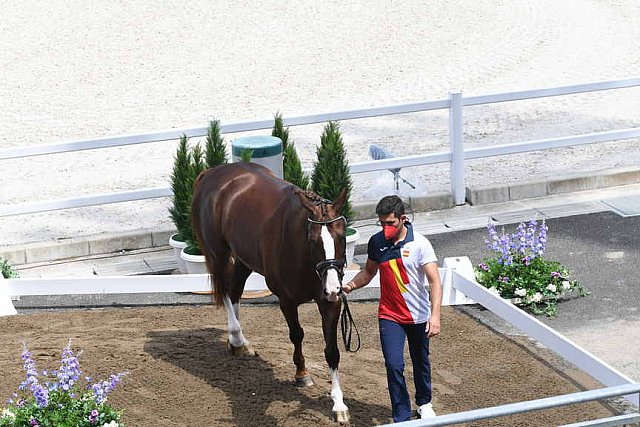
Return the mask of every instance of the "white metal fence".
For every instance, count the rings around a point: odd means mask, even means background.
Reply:
[[[465,203],[465,187],[464,166],[465,160],[609,141],[640,138],[640,127],[499,145],[495,146],[463,149],[463,108],[480,105],[634,87],[640,86],[640,77],[621,80],[607,81],[543,89],[465,97],[460,92],[450,93],[448,99],[335,112],[287,118],[283,119],[285,126],[307,125],[329,121],[339,121],[447,109],[450,113],[450,150],[446,151],[356,163],[350,166],[351,173],[355,174],[389,169],[450,162],[450,173],[451,191],[455,204],[460,205]],[[188,137],[201,137],[207,134],[208,126],[191,128],[175,129],[149,133],[100,138],[45,145],[0,149],[0,160],[95,149],[178,139],[183,133]],[[23,214],[172,196],[171,189],[167,187],[155,187],[128,191],[28,203],[0,205],[0,217]],[[220,128],[223,134],[269,129],[273,126],[273,120],[265,120],[224,124]]]
[[[608,387],[601,389],[575,393],[547,398],[473,410],[464,412],[444,415],[429,419],[411,421],[393,424],[386,424],[379,427],[434,427],[454,425],[482,420],[495,418],[570,405],[614,397],[629,393],[640,393],[640,384],[627,384],[619,386]],[[640,422],[640,413],[631,413],[598,419],[585,421],[573,424],[560,426],[561,427],[606,427],[630,425],[634,423]]]

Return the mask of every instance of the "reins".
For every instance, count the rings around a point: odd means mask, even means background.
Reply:
[[[354,353],[358,351],[361,345],[361,341],[359,333],[350,311],[347,299],[347,295],[343,292],[341,292],[342,301],[344,305],[340,317],[340,323],[343,341],[346,351]],[[357,340],[357,347],[354,349],[352,349],[352,330],[355,330],[355,337]]]

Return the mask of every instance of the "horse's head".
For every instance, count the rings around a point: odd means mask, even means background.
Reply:
[[[342,282],[346,261],[346,219],[342,216],[341,211],[346,201],[347,195],[347,190],[343,189],[335,201],[327,200],[310,191],[297,191],[298,195],[302,204],[308,211],[308,228],[307,237],[310,248],[310,252],[323,288],[325,298],[330,301],[337,301],[339,295],[342,291]]]

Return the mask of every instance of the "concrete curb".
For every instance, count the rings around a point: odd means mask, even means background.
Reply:
[[[13,306],[21,313],[37,312],[44,310],[60,311],[65,310],[129,307],[196,305],[214,305],[210,295],[205,295],[189,293],[139,293],[135,294],[99,294],[44,296],[23,296],[17,301],[13,301]],[[366,302],[379,300],[379,288],[362,288],[349,295],[348,302]],[[275,304],[279,301],[275,295],[270,295],[265,297],[255,298],[242,298],[242,304]]]
[[[466,188],[466,201],[471,205],[478,205],[513,201],[531,198],[563,194],[580,191],[635,184],[640,182],[640,169],[632,167],[606,169],[587,176],[575,174],[563,176],[552,180],[544,181],[529,181],[506,186],[486,186]]]
[[[175,229],[164,229],[160,230],[146,230],[108,235],[104,234],[68,239],[0,248],[0,256],[13,265],[30,264],[141,249],[165,247],[171,234],[175,233]],[[496,186],[466,188],[466,202],[471,205],[480,205],[512,201],[560,194],[640,183],[640,169],[631,167],[601,170],[591,175],[569,175],[546,181],[519,183],[507,186]],[[424,212],[450,209],[454,207],[452,194],[447,193],[438,193],[424,197],[407,200],[412,212]],[[374,218],[376,201],[354,203],[355,218],[357,221]],[[366,243],[361,243],[356,246],[356,255],[366,252]]]

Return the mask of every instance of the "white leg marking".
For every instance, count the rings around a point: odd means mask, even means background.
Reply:
[[[343,400],[343,393],[340,387],[339,380],[339,374],[337,369],[330,369],[330,372],[332,384],[331,396],[334,402],[333,410],[334,412],[343,411],[348,411],[348,408],[345,404]]]
[[[230,298],[224,295],[223,300],[225,308],[228,318],[228,324],[229,342],[232,346],[237,347],[241,347],[248,344],[248,342],[243,335],[241,326],[239,321],[237,317],[238,309],[237,304],[232,304]]]

